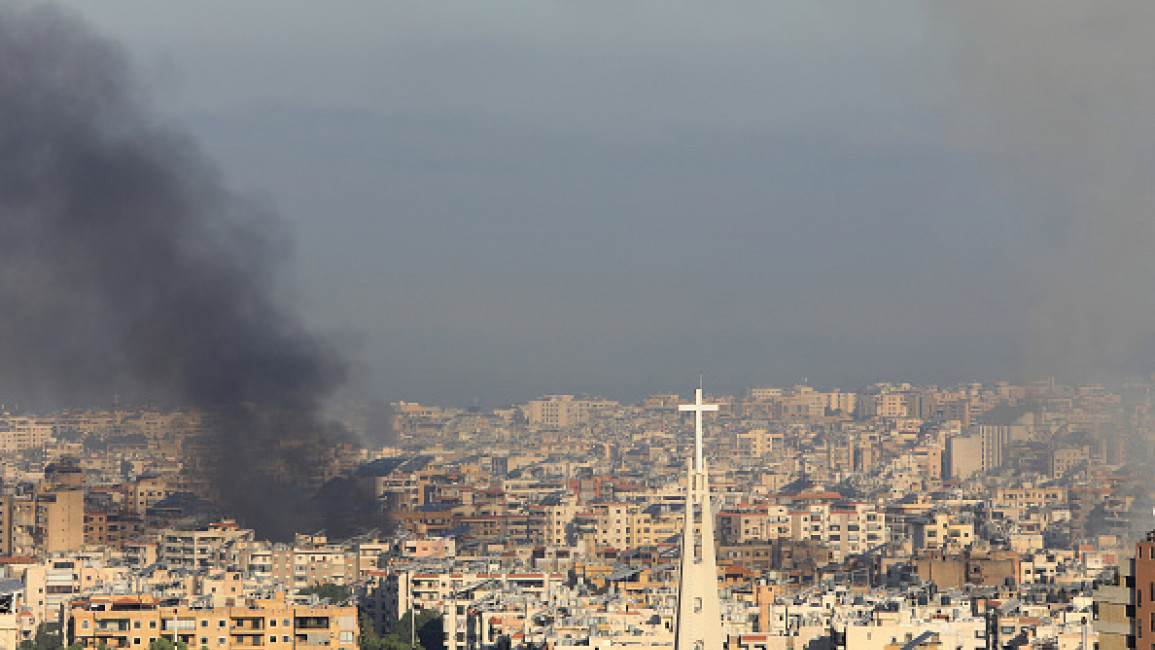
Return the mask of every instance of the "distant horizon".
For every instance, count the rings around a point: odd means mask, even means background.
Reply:
[[[994,388],[1001,384],[1024,387],[1046,383],[1053,383],[1054,388],[1080,388],[1099,387],[1108,390],[1118,390],[1129,385],[1155,385],[1155,377],[1136,377],[1111,381],[1080,381],[1050,377],[1021,380],[998,378],[987,380],[973,380],[965,379],[951,382],[915,381],[908,379],[880,379],[854,385],[835,385],[805,377],[793,383],[768,381],[727,388],[711,388],[709,380],[704,383],[705,396],[745,398],[750,391],[759,388],[778,388],[788,391],[796,387],[805,386],[820,392],[835,392],[866,394],[872,387],[884,384],[896,385],[908,384],[914,389],[934,388],[945,391],[978,384],[985,388]],[[474,407],[487,411],[514,407],[552,395],[568,395],[581,399],[604,399],[626,405],[641,405],[647,398],[658,395],[675,395],[691,401],[696,384],[688,383],[685,387],[656,390],[635,396],[626,396],[593,390],[537,392],[505,402],[486,404],[439,402],[400,397],[387,400],[391,404],[408,403],[434,407],[467,410]],[[106,405],[97,404],[21,409],[18,404],[0,403],[0,413],[10,416],[29,414],[47,414],[78,410],[112,411],[118,409],[153,409],[168,411],[197,408],[189,405],[162,405],[153,403],[126,401],[115,404],[111,399]],[[382,403],[382,398],[342,394],[332,398],[329,408],[366,406]]]

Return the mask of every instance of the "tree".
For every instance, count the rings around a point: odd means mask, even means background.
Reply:
[[[367,612],[361,611],[359,614],[359,626],[360,630],[359,641],[360,650],[374,650],[378,647],[380,639],[377,634],[371,618]]]
[[[348,600],[352,597],[352,592],[349,587],[332,583],[321,584],[303,588],[297,592],[301,595],[308,595],[315,594],[320,598],[334,604],[344,602]]]
[[[398,620],[393,632],[379,636],[375,633],[370,617],[362,611],[360,618],[361,631],[360,642],[360,650],[444,650],[443,627],[442,617],[436,612],[431,610],[419,610],[417,614],[414,627],[413,611],[411,610]],[[415,628],[417,640],[416,646],[410,644],[410,636]]]
[[[164,637],[160,637],[150,643],[149,650],[188,650],[188,644],[183,641],[178,640],[175,646],[170,638]]]
[[[59,650],[63,645],[60,634],[52,632],[47,624],[41,623],[38,627],[33,639],[21,641],[18,645],[18,650]]]
[[[424,650],[444,650],[443,623],[442,616],[433,610],[422,609],[417,611],[416,618],[416,624],[417,648]],[[394,629],[394,633],[408,646],[409,636],[413,626],[414,610],[409,610],[398,622]]]

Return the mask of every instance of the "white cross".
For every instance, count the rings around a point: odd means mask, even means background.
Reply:
[[[703,436],[702,413],[708,411],[718,411],[720,407],[716,404],[703,404],[702,400],[703,394],[702,388],[698,387],[695,393],[695,403],[679,405],[679,411],[695,411],[695,472],[703,472]]]

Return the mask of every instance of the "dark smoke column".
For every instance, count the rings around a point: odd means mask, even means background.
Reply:
[[[345,434],[319,417],[321,403],[345,380],[345,362],[328,343],[305,330],[278,280],[288,241],[278,219],[231,194],[214,168],[187,138],[160,125],[146,110],[123,51],[62,10],[39,3],[0,4],[0,322],[0,389],[3,395],[62,404],[107,403],[114,392],[137,399],[209,409],[214,425],[199,443],[202,464],[219,492],[223,509],[274,538],[325,525],[306,488]]]

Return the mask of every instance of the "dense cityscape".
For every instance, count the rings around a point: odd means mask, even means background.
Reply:
[[[689,397],[668,393],[632,405],[590,396],[548,395],[503,409],[454,409],[401,401],[391,405],[392,437],[385,446],[345,445],[305,481],[321,494],[335,479],[355,483],[386,517],[366,517],[358,533],[339,539],[322,530],[297,530],[292,539],[270,539],[214,502],[213,485],[198,472],[194,449],[206,416],[192,409],[114,408],[3,415],[3,495],[0,499],[0,646],[157,647],[172,639],[193,648],[407,647],[412,640],[428,650],[591,647],[673,648],[686,496],[683,475],[695,444]],[[807,387],[753,387],[745,395],[705,395],[718,411],[704,413],[704,438],[725,648],[900,648],[914,641],[931,648],[1147,648],[1153,546],[1150,484],[1152,431],[1150,384],[1064,386],[1049,382],[940,387],[882,383],[854,392]],[[349,404],[334,415],[356,434],[378,408]]]
[[[1059,0],[845,3],[518,2],[448,3],[379,0],[336,9],[327,3],[143,3],[120,0],[0,0],[0,573],[0,650],[1155,650],[1155,302],[1143,296],[1155,282],[1152,174],[1155,3]]]

